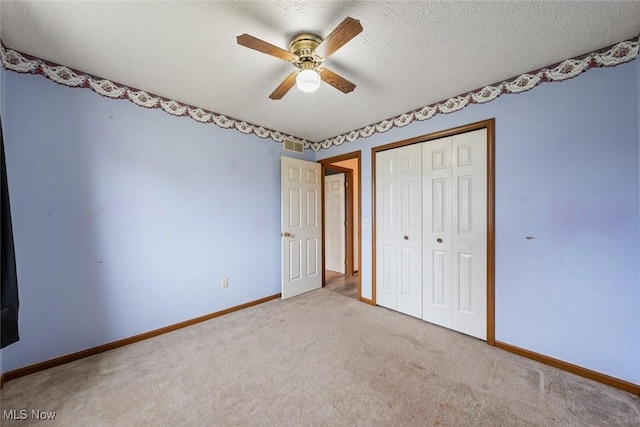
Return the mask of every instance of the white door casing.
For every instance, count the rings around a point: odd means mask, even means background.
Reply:
[[[282,284],[281,295],[284,299],[322,287],[322,280],[321,267],[322,263],[321,242],[321,166],[317,163],[281,156],[281,224]]]
[[[325,185],[324,189],[325,195],[325,268],[342,274],[346,274],[346,240],[345,217],[345,173],[339,173],[325,176],[324,181]]]
[[[376,267],[377,289],[376,302],[380,305],[416,317],[422,318],[422,242],[421,163],[421,146],[417,144],[376,153],[376,234],[378,242],[376,246]]]

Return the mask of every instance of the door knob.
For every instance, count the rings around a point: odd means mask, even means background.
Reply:
[[[404,238],[404,240],[408,240],[410,238],[406,235],[402,238]]]
[[[442,243],[443,241],[443,239],[439,238],[435,241],[437,241],[437,243]]]
[[[284,237],[291,237],[292,235],[288,232],[283,232],[281,235]]]

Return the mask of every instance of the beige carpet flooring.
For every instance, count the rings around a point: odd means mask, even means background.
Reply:
[[[322,289],[285,301],[275,300],[145,341],[8,382],[1,391],[2,411],[27,409],[30,417],[21,421],[2,420],[2,425],[81,426],[632,426],[640,426],[640,398],[624,392],[491,347],[480,341],[380,307],[373,307],[331,291]],[[31,418],[31,410],[56,412],[54,421],[39,421]]]

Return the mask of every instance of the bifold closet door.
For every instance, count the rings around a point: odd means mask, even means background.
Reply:
[[[378,152],[376,156],[376,298],[377,304],[418,318],[422,317],[422,150],[421,143],[395,149]]]
[[[423,217],[424,239],[423,251],[424,274],[423,319],[430,322],[482,339],[486,339],[486,314],[487,296],[486,292],[487,186],[487,159],[486,128],[425,143],[423,151]]]

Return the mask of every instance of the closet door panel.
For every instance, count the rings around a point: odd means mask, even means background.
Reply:
[[[397,152],[399,168],[398,175],[398,200],[397,204],[399,211],[398,231],[396,235],[398,249],[399,287],[397,296],[398,300],[397,310],[401,312],[418,318],[422,318],[422,179],[422,148],[420,143],[392,150]]]
[[[423,234],[424,238],[423,253],[423,272],[424,276],[423,303],[423,319],[448,328],[452,328],[452,294],[451,223],[452,214],[451,209],[451,137],[423,143]]]
[[[376,153],[376,208],[376,304],[393,309],[397,309],[397,234],[397,197],[396,193],[397,185],[397,156],[393,149]]]
[[[452,143],[452,215],[453,306],[452,329],[486,340],[486,249],[487,229],[486,225],[487,185],[486,128],[454,136]]]

